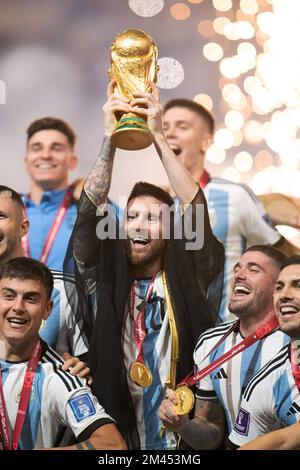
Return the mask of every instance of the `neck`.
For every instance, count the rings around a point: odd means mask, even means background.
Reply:
[[[190,168],[189,170],[191,174],[193,177],[194,181],[198,182],[200,179],[205,169],[204,166],[203,162],[203,158],[201,158],[196,164],[195,166]]]
[[[36,340],[33,341],[32,338],[27,342],[15,343],[17,342],[10,342],[4,339],[0,338],[0,357],[7,361],[16,362],[21,361],[25,361],[30,359],[34,350],[36,344]]]
[[[255,315],[247,318],[241,318],[240,321],[240,332],[243,337],[246,337],[254,333],[258,327],[259,327],[270,320],[275,314],[273,307],[270,307],[270,309],[259,314],[255,313]]]
[[[66,179],[61,182],[62,183],[53,182],[49,182],[37,183],[33,181],[31,181],[30,186],[30,198],[35,204],[39,204],[40,203],[42,198],[45,191],[62,190],[66,189],[68,185],[68,181]]]
[[[156,273],[162,269],[162,262],[163,261],[159,260],[155,263],[150,266],[138,267],[133,267],[133,275],[135,279],[149,278],[153,277]]]

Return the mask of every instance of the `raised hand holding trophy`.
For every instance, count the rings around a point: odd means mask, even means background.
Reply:
[[[157,60],[157,47],[152,38],[144,32],[140,30],[129,29],[121,33],[115,38],[111,47],[111,66],[109,70],[110,79],[116,80],[116,87],[119,94],[124,97],[129,99],[133,99],[135,93],[142,92],[151,92],[149,82],[156,82],[158,69]],[[129,150],[139,150],[148,147],[153,141],[153,137],[149,129],[145,120],[140,116],[131,112],[122,115],[112,135],[113,141],[118,148]]]

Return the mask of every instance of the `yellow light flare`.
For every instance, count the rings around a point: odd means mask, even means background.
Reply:
[[[243,172],[247,172],[252,168],[253,164],[253,158],[250,153],[245,151],[240,151],[242,152],[238,152],[234,158],[234,165],[238,171]]]
[[[239,39],[238,33],[237,35],[236,23],[230,22],[224,25],[223,34],[228,40],[235,41]]]
[[[242,11],[244,13],[248,15],[254,15],[258,12],[259,8],[258,4],[257,4],[256,0],[241,0],[240,3],[240,8]]]
[[[217,17],[213,22],[213,27],[216,32],[220,35],[224,35],[224,29],[225,25],[230,23],[230,21],[228,18],[224,17]]]
[[[243,94],[238,102],[234,103],[231,104],[231,108],[236,111],[244,111],[247,107],[247,100]]]
[[[223,89],[222,90],[222,96],[225,101],[230,104],[237,103],[240,101],[243,95],[238,85],[229,83],[229,84],[224,85]]]
[[[221,173],[221,177],[228,180],[238,183],[240,182],[240,174],[238,170],[235,167],[231,166],[229,167],[228,167]]]
[[[213,27],[213,22],[210,20],[203,20],[198,23],[197,28],[198,31],[201,36],[208,38],[215,36],[215,31]]]
[[[236,22],[236,33],[239,39],[250,39],[254,37],[255,33],[255,32],[254,28],[250,22],[246,21],[240,21]]]
[[[271,153],[269,151],[265,150],[260,150],[255,156],[254,163],[255,161],[255,167],[259,170],[263,170],[267,167],[273,164],[273,157]]]
[[[203,48],[203,54],[206,59],[210,61],[214,61],[215,62],[221,60],[223,56],[223,51],[222,47],[218,44],[214,42],[210,42],[212,43],[207,43]]]
[[[238,54],[246,54],[250,56],[256,57],[256,48],[251,43],[247,42],[242,42],[238,45],[237,50]]]
[[[251,95],[251,94],[255,88],[262,86],[262,82],[257,77],[253,76],[249,76],[244,80],[243,84],[245,91]]]
[[[233,79],[239,77],[239,76],[241,72],[239,63],[237,59],[237,56],[233,56],[235,57],[226,58],[221,61],[219,66],[221,74],[225,76],[226,78]]]
[[[245,124],[243,128],[244,136],[246,142],[252,144],[256,144],[260,143],[263,139],[263,132],[262,123],[256,120],[250,120],[245,122]]]
[[[224,161],[226,157],[226,153],[224,149],[222,148],[217,147],[215,144],[212,144],[209,148],[206,153],[206,159],[210,162],[215,164],[219,164],[223,162]]]
[[[230,0],[213,0],[213,5],[216,10],[224,12],[229,10],[232,9],[232,1]]]
[[[209,95],[205,94],[198,94],[192,99],[196,102],[200,104],[205,108],[210,111],[213,109],[213,101],[211,97]]]
[[[205,0],[188,0],[190,3],[195,4],[199,4],[203,2]]]
[[[276,20],[275,16],[273,12],[264,12],[259,14],[258,14],[256,19],[258,28],[263,33],[269,35],[273,33],[276,28]]]
[[[223,128],[219,128],[216,132],[214,136],[214,141],[215,145],[226,150],[227,149],[231,148],[233,145],[233,141],[234,141],[232,133],[229,129]]]
[[[253,191],[257,194],[262,194],[272,192],[274,183],[274,180],[277,176],[276,172],[277,168],[277,167],[276,167],[272,165],[268,166],[263,170],[256,173],[250,183],[250,186]]]
[[[234,141],[233,142],[233,147],[238,147],[242,144],[243,140],[243,132],[239,130],[237,131],[232,131]]]
[[[255,15],[248,15],[243,12],[240,10],[239,9],[236,13],[236,20],[239,21],[247,21],[252,24],[254,24],[256,22],[256,18]]]
[[[172,5],[170,9],[170,12],[173,17],[177,20],[183,21],[190,17],[191,13],[191,11],[190,7],[183,3],[177,3],[173,5]]]
[[[242,115],[239,111],[230,111],[226,113],[224,120],[226,126],[229,130],[234,131],[240,130],[243,126],[244,122],[244,119]]]

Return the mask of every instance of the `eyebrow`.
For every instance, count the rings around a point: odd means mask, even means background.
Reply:
[[[29,147],[42,146],[44,145],[43,142],[34,142],[30,144]],[[65,148],[66,144],[59,142],[51,142],[52,147],[54,145],[60,146]]]
[[[262,266],[257,263],[253,262],[248,262],[246,265],[246,267],[256,267],[260,269],[263,269]],[[239,262],[235,264],[234,269],[234,270],[239,267],[241,267],[241,265]]]
[[[40,292],[36,291],[28,291],[30,292],[25,292],[23,295],[23,297],[26,297],[33,296],[37,298],[41,298],[41,296]],[[13,289],[8,287],[3,287],[1,291],[1,292],[6,293],[18,294],[16,293],[18,292]]]

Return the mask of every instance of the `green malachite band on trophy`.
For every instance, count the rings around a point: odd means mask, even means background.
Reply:
[[[150,133],[150,130],[145,126],[140,125],[133,123],[129,123],[122,125],[118,125],[116,129],[116,132],[121,130],[124,129],[131,129],[129,128],[136,129],[141,129],[146,132]]]
[[[134,121],[135,122],[139,122],[145,125],[147,125],[144,119],[137,117],[132,117],[134,116],[126,118],[121,118],[119,121],[119,123],[128,122],[126,121],[130,122]]]

